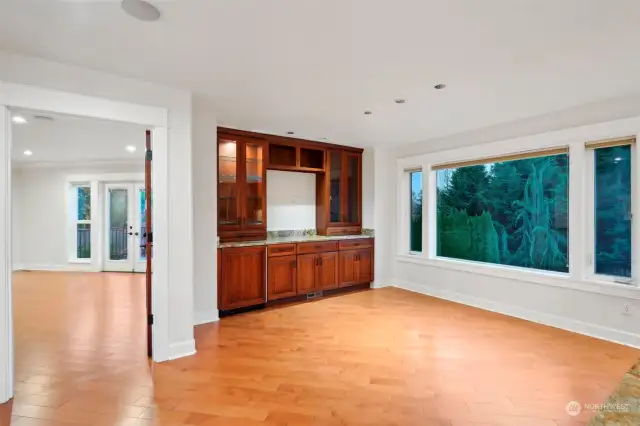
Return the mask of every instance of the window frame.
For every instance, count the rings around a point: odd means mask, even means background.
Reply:
[[[396,242],[396,261],[434,267],[558,287],[582,290],[594,293],[636,298],[640,300],[640,286],[637,279],[632,285],[620,283],[587,273],[588,263],[586,251],[588,226],[585,213],[588,189],[584,183],[587,179],[587,164],[586,142],[625,137],[639,137],[640,131],[638,120],[626,119],[607,123],[565,129],[492,142],[437,151],[397,159],[397,194],[398,206],[396,220],[397,231]],[[436,257],[436,180],[432,165],[496,158],[530,152],[569,147],[569,234],[568,249],[569,273],[564,273],[511,266]],[[423,251],[419,253],[409,253],[408,196],[409,175],[403,171],[408,168],[423,168]],[[632,226],[632,275],[636,275],[640,266],[640,226]],[[640,211],[640,172],[632,167],[632,211]],[[638,143],[635,143],[633,158],[638,159]]]
[[[425,205],[425,183],[423,168],[420,167],[416,168],[410,168],[404,170],[408,177],[408,214],[409,220],[408,225],[409,225],[407,242],[408,252],[411,255],[418,255],[425,251],[425,243],[426,241],[424,233],[424,217],[427,212]],[[421,189],[422,203],[421,207],[423,223],[421,242],[422,250],[420,251],[411,250],[411,232],[413,200],[412,185],[413,187],[412,178],[412,173],[421,173],[422,177],[422,185]]]
[[[67,203],[68,207],[67,211],[68,233],[68,257],[69,263],[83,263],[90,264],[95,255],[93,247],[95,231],[94,226],[94,217],[96,213],[94,209],[95,202],[94,199],[98,194],[94,192],[94,185],[90,182],[72,182],[68,184],[67,193]],[[77,246],[78,242],[77,235],[77,226],[80,224],[86,224],[90,225],[90,257],[86,258],[79,258],[77,255]],[[82,220],[78,219],[78,201],[77,190],[80,188],[90,188],[91,219],[87,220]]]
[[[638,237],[639,229],[633,217],[636,210],[636,205],[640,200],[638,192],[640,190],[637,180],[639,176],[636,170],[638,155],[638,143],[630,141],[627,145],[631,145],[631,260],[631,278],[596,273],[595,250],[595,227],[596,223],[595,206],[595,153],[598,147],[591,148],[585,147],[584,153],[585,161],[585,203],[584,207],[585,217],[585,258],[584,279],[588,281],[597,282],[634,287],[638,287],[638,255]]]

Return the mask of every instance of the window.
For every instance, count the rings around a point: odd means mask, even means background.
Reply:
[[[620,277],[631,278],[631,164],[631,144],[617,146],[611,146],[593,149],[594,161],[594,244],[595,253],[594,270],[596,274]]]
[[[422,252],[422,171],[414,171],[409,172],[410,180],[410,252]]]
[[[74,250],[76,259],[91,259],[91,188],[88,186],[79,186],[72,186],[72,207],[71,211],[74,218],[72,218],[75,238],[75,244]]]
[[[567,149],[558,149],[530,156],[523,155],[505,157],[491,161],[461,163],[436,167],[436,206],[437,256],[496,264],[563,272],[568,272],[568,194],[569,166]]]

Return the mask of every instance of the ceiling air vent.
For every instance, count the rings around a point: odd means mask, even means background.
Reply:
[[[34,119],[38,120],[47,121],[51,122],[54,121],[54,118],[49,116],[41,115],[34,115]]]

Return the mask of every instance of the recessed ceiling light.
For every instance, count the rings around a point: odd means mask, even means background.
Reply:
[[[437,90],[439,90],[443,89],[447,86],[444,84],[438,84],[433,87]]]
[[[288,131],[287,133],[288,135],[292,135],[295,133],[292,131]]]
[[[397,99],[396,98],[395,103],[399,104],[403,104],[407,102],[406,101],[405,99]]]
[[[160,11],[154,6],[150,3],[146,1],[142,0],[121,0],[121,6],[124,11],[131,16],[139,20],[144,21],[157,21],[160,17]]]
[[[27,119],[22,116],[17,115],[12,117],[12,122],[19,124],[23,124],[27,123]]]
[[[26,156],[30,156],[34,153],[33,152],[29,150],[26,150],[22,153]]]
[[[128,146],[127,145],[125,149],[129,152],[135,152],[137,148],[135,146],[131,145]]]
[[[366,115],[370,115],[373,113],[370,111],[365,111],[364,114]]]

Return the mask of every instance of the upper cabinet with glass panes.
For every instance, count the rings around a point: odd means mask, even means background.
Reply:
[[[267,170],[291,172],[292,183],[297,177],[296,173],[314,174],[316,183],[311,196],[316,200],[316,224],[317,232],[324,235],[359,234],[361,230],[362,149],[293,138],[222,128],[218,128],[218,229],[221,242],[265,239],[268,228],[267,207],[268,200],[267,187]],[[274,210],[286,219],[288,207],[291,215],[296,215],[294,203]],[[285,194],[271,194],[278,200],[286,199],[290,188],[286,186],[271,189]]]

